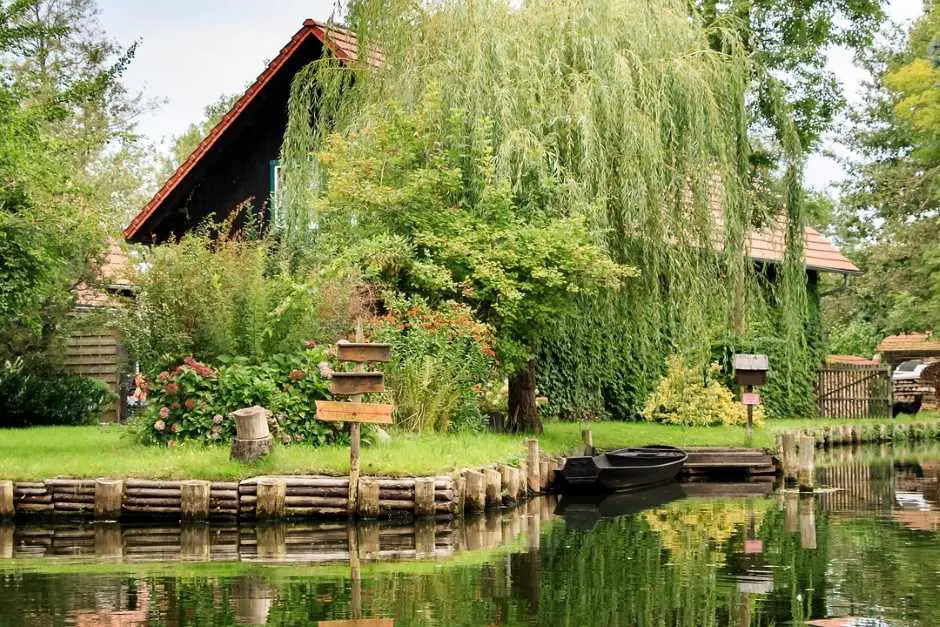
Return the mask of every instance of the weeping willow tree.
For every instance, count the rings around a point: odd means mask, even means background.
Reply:
[[[802,266],[801,159],[791,134],[769,134],[786,155],[788,195],[773,209],[754,186],[746,102],[755,72],[732,24],[719,22],[706,27],[684,0],[530,0],[519,5],[503,0],[444,0],[418,4],[404,0],[361,0],[350,7],[349,26],[359,34],[359,60],[341,63],[327,55],[301,72],[294,83],[283,153],[290,249],[334,256],[369,240],[368,268],[384,258],[381,279],[397,290],[430,292],[428,274],[447,276],[435,286],[440,297],[468,302],[502,339],[499,355],[510,374],[510,417],[526,428],[535,424],[535,375],[553,403],[579,391],[605,388],[600,405],[620,392],[635,408],[671,353],[703,366],[710,360],[713,338],[746,336],[749,313],[779,307],[785,314],[771,316],[787,347],[784,362],[804,360],[805,279]],[[745,236],[751,227],[781,219],[787,233],[787,257],[770,288],[746,257]],[[469,275],[494,272],[516,290],[491,289],[481,298],[479,281],[461,290]],[[512,298],[544,300],[516,311],[513,321],[500,313]],[[563,290],[545,291],[560,276]],[[435,178],[435,167],[454,176]],[[440,239],[454,244],[442,254]],[[544,234],[539,242],[527,228]]]

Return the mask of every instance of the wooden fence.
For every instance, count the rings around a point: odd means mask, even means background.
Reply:
[[[827,418],[844,418],[891,417],[892,407],[892,392],[891,369],[889,365],[880,365],[830,364],[819,369],[816,382],[816,394],[820,415]]]
[[[103,381],[119,398],[123,395],[122,388],[122,364],[123,360],[122,349],[117,332],[98,328],[88,331],[78,331],[65,340],[64,366],[74,373]],[[103,422],[119,422],[122,418],[122,402],[118,400],[105,409],[101,418]]]

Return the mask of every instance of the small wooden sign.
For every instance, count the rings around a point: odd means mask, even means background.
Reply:
[[[394,627],[395,619],[380,619],[361,619],[341,620],[321,621],[317,622],[319,627]]]
[[[758,393],[754,392],[746,392],[742,394],[742,403],[746,406],[755,406],[760,405],[760,397]]]
[[[336,345],[337,353],[337,357],[340,361],[360,363],[373,362],[389,362],[390,358],[391,344],[341,342]]]
[[[759,554],[763,552],[763,544],[761,540],[757,539],[750,539],[744,541],[744,554]]]
[[[379,393],[384,392],[384,377],[382,372],[362,372],[344,373],[334,372],[332,376],[330,392],[335,395],[353,395],[369,393]]]
[[[316,401],[317,415],[318,420],[328,422],[349,422],[379,424],[392,424],[393,405],[385,404],[346,402],[326,401]]]

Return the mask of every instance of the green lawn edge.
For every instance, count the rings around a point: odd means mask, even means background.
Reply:
[[[83,478],[107,477],[119,478],[237,480],[263,474],[316,474],[343,475],[348,472],[348,447],[277,446],[269,457],[253,465],[230,460],[228,447],[184,445],[172,449],[140,446],[130,438],[126,428],[119,426],[88,426],[84,427],[45,427],[0,430],[0,480],[40,480],[58,477]],[[891,422],[886,419],[845,420],[772,420],[755,428],[753,441],[749,444],[741,427],[686,427],[636,422],[597,422],[591,423],[549,422],[539,439],[542,452],[548,455],[568,454],[578,449],[583,428],[591,428],[595,446],[602,448],[656,444],[681,446],[746,447],[771,448],[779,431],[833,425],[864,425]],[[391,442],[365,447],[362,456],[362,473],[367,475],[408,476],[443,474],[462,468],[477,468],[497,463],[514,463],[524,458],[526,436],[484,433],[414,434],[393,431]],[[939,414],[897,417],[896,423],[926,422],[940,418]]]

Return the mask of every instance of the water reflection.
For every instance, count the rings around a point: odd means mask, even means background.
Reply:
[[[0,625],[185,625],[300,624],[400,626],[407,625],[783,625],[830,617],[865,617],[893,625],[940,625],[937,597],[940,456],[914,448],[885,456],[877,447],[828,461],[819,468],[819,484],[830,489],[813,495],[773,491],[769,484],[683,485],[627,498],[621,495],[596,502],[537,500],[516,509],[457,523],[442,521],[403,526],[327,524],[164,528],[102,525],[0,526]]]

